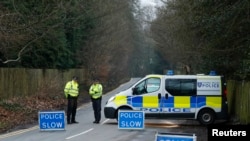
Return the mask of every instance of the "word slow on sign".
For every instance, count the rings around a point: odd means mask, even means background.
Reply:
[[[121,129],[144,129],[144,127],[145,115],[143,111],[137,111],[123,110],[119,110],[118,117],[118,128]]]
[[[39,124],[40,130],[64,130],[65,128],[65,112],[63,111],[40,111],[39,114]]]

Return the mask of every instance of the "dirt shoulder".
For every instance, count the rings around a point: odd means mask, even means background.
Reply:
[[[56,95],[40,95],[38,96],[34,95],[34,96],[14,98],[0,101],[0,134],[11,132],[20,129],[25,129],[33,125],[39,124],[38,123],[38,112],[40,111],[53,110],[66,110],[67,102],[63,95],[59,94],[54,94]],[[90,101],[89,96],[87,94],[79,96],[78,100],[78,104],[79,106]]]

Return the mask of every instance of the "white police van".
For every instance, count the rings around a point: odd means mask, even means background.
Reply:
[[[216,119],[228,119],[228,106],[226,96],[226,84],[223,80],[223,76],[211,75],[174,75],[170,72],[171,75],[162,75],[154,74],[148,75],[141,79],[129,88],[117,94],[109,99],[106,104],[104,108],[104,114],[106,118],[114,119],[118,119],[118,112],[120,109],[125,110],[135,110],[144,111],[145,115],[145,118],[174,119],[194,119],[198,120],[201,124],[206,125],[213,124]]]

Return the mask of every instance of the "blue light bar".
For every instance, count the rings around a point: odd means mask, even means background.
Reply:
[[[216,71],[212,71],[214,70],[210,71],[209,75],[214,76],[216,75]]]
[[[167,75],[174,75],[174,71],[172,70],[168,70],[167,73]]]

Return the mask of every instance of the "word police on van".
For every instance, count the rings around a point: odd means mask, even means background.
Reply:
[[[212,73],[214,75],[206,75],[202,74],[194,75],[175,75],[171,72],[170,75],[162,75],[154,74],[148,75],[141,79],[129,88],[117,94],[109,99],[106,104],[104,108],[104,114],[106,118],[114,119],[118,119],[118,113],[120,109],[125,110],[135,110],[144,111],[145,115],[145,118],[150,119],[148,118],[177,119],[193,119],[198,120],[201,124],[206,125],[212,124],[218,119],[228,119],[228,108],[226,96],[226,84],[223,79],[223,76],[219,76]]]

